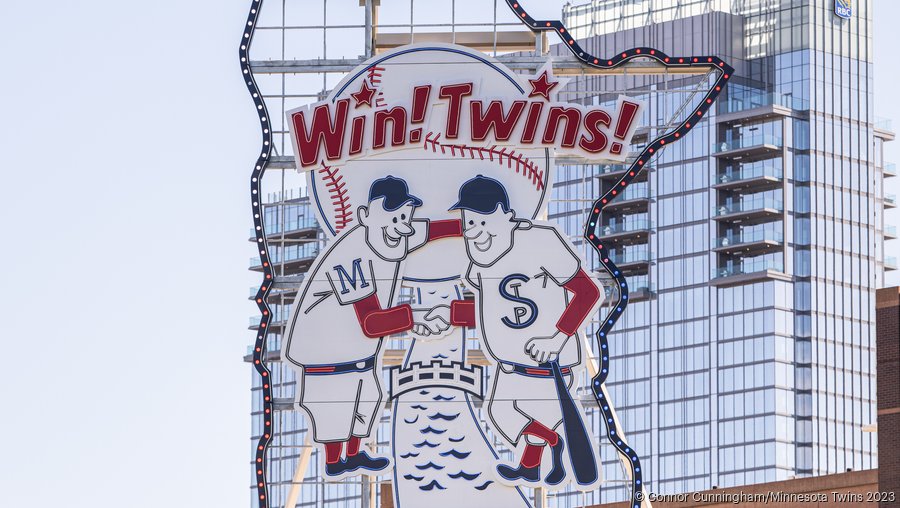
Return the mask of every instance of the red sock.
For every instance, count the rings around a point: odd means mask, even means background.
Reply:
[[[361,441],[359,437],[352,436],[347,443],[347,456],[349,457],[357,455],[359,451]]]
[[[532,468],[540,465],[543,447],[526,443],[525,449],[520,460],[520,465],[525,467]]]
[[[328,442],[330,443],[325,443],[326,461],[327,464],[333,464],[338,463],[341,459],[342,446],[343,442]]]
[[[523,431],[523,434],[529,434],[540,438],[546,441],[549,445],[554,446],[558,443],[558,434],[552,430],[535,420],[532,420]]]

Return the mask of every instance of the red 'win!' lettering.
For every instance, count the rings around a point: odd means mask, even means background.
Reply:
[[[373,148],[383,148],[385,145],[386,124],[389,120],[392,125],[392,135],[391,146],[398,146],[405,143],[407,113],[405,109],[399,106],[384,110],[376,111],[374,117],[374,135]]]
[[[313,111],[310,127],[307,131],[304,113],[301,111],[293,115],[294,134],[302,167],[312,166],[319,162],[319,150],[323,143],[328,159],[336,159],[341,157],[348,115],[349,99],[343,99],[336,102],[334,119],[330,115],[331,109],[327,103],[316,106]]]
[[[291,113],[290,124],[295,143],[298,168],[307,168],[322,162],[333,165],[347,158],[360,156],[371,150],[381,150],[423,143],[425,129],[450,140],[468,136],[474,142],[550,147],[576,152],[582,156],[598,160],[605,156],[619,161],[625,158],[629,138],[641,113],[641,103],[621,98],[615,116],[604,108],[563,103],[514,95],[515,100],[471,98],[476,91],[473,82],[440,85],[437,96],[445,108],[441,110],[446,116],[445,122],[429,120],[433,85],[418,85],[410,90],[410,103],[402,102],[391,107],[363,108],[358,104],[351,110],[349,98],[315,104],[304,110]]]

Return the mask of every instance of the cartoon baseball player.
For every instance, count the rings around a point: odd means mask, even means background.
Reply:
[[[381,384],[380,353],[382,337],[417,328],[437,337],[450,328],[449,308],[414,309],[409,305],[394,305],[403,272],[403,263],[409,252],[434,239],[462,235],[459,220],[430,221],[412,218],[422,201],[410,193],[405,180],[389,176],[372,182],[367,205],[357,208],[357,225],[347,230],[318,257],[308,273],[295,302],[282,356],[298,368],[297,402],[309,415],[314,441],[323,445],[325,457],[324,476],[330,480],[338,480],[359,470],[363,474],[377,474],[390,466],[390,458],[370,455],[360,449],[362,442],[369,437],[382,409],[383,391]]]
[[[576,484],[582,489],[592,488],[600,479],[593,442],[582,419],[583,409],[571,397],[573,381],[583,368],[583,342],[578,335],[585,320],[598,310],[601,292],[596,282],[586,273],[573,249],[552,226],[535,224],[516,218],[503,185],[496,180],[479,175],[461,186],[458,202],[451,208],[461,210],[465,241],[470,263],[466,279],[476,293],[476,302],[454,301],[451,305],[451,324],[471,326],[477,322],[486,348],[498,365],[487,411],[497,430],[515,447],[524,436],[525,444],[517,467],[500,463],[496,469],[502,484],[535,486],[542,480],[540,470],[544,450],[549,444],[552,468],[543,478],[543,485],[552,486],[562,483],[566,476],[563,452],[566,445]]]

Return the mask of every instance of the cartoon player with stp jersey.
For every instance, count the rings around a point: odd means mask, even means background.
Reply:
[[[583,368],[583,341],[578,335],[586,319],[598,310],[601,295],[599,286],[586,272],[570,244],[550,225],[538,225],[516,218],[503,185],[496,180],[479,175],[462,185],[458,201],[452,208],[461,210],[465,241],[470,264],[466,279],[476,293],[477,313],[472,302],[453,301],[451,321],[454,325],[478,325],[489,353],[498,364],[487,412],[497,431],[514,447],[525,440],[518,465],[499,464],[496,468],[499,481],[508,485],[553,486],[561,484],[568,477],[563,451],[568,445],[568,456],[576,486],[583,491],[593,488],[600,479],[593,439],[581,418],[585,411],[572,399],[573,382]],[[545,476],[541,474],[542,458],[549,454],[550,470]]]
[[[421,199],[410,194],[405,180],[389,176],[372,182],[367,204],[357,209],[358,224],[341,235],[319,256],[307,275],[295,301],[282,356],[298,368],[297,403],[309,414],[314,441],[323,445],[325,458],[324,477],[332,482],[355,473],[376,475],[390,466],[390,458],[369,455],[361,449],[361,443],[369,438],[381,412],[383,397],[379,355],[383,337],[416,328],[437,338],[450,328],[450,309],[446,306],[429,309],[414,309],[408,304],[394,306],[407,254],[431,240],[462,235],[459,220],[430,221],[413,219],[416,208],[422,205]]]

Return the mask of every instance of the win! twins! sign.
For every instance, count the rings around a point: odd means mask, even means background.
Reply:
[[[555,154],[565,153],[591,161],[623,161],[643,110],[640,101],[619,97],[615,109],[562,102],[557,97],[566,84],[546,65],[533,75],[522,76],[477,52],[454,45],[412,45],[372,58],[339,83],[326,100],[287,113],[298,168],[306,172],[313,206],[330,240],[311,267],[295,300],[281,355],[298,373],[297,403],[309,419],[313,439],[321,449],[321,475],[331,481],[358,475],[392,475],[397,506],[469,502],[473,506],[528,506],[522,487],[594,489],[601,481],[598,442],[583,419],[585,412],[577,395],[590,355],[583,329],[599,309],[604,291],[563,231],[544,220]],[[405,337],[406,352],[402,365],[391,369],[389,385],[382,385],[383,338]],[[391,400],[392,435],[390,454],[371,444],[386,399]],[[471,364],[465,337],[477,335],[493,374],[485,387],[481,363]],[[501,460],[484,429],[486,425],[514,453],[511,461]],[[480,412],[475,400],[485,400]]]

